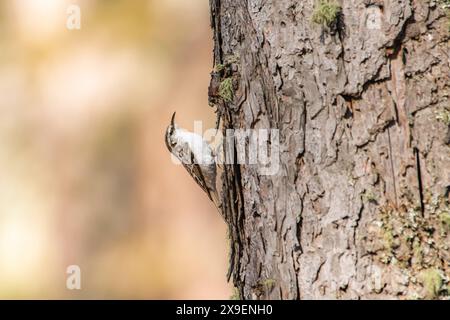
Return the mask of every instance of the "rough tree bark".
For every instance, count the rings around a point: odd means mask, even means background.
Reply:
[[[450,168],[449,35],[448,18],[440,0],[340,0],[341,11],[334,26],[326,27],[313,23],[311,18],[318,3],[313,0],[210,0],[212,26],[214,31],[214,65],[210,90],[210,100],[222,115],[223,128],[244,129],[274,128],[279,130],[281,171],[275,176],[262,176],[253,165],[225,166],[223,177],[223,206],[229,225],[232,244],[231,263],[232,280],[242,299],[298,299],[445,298],[449,272],[449,214]],[[226,95],[226,85],[232,82],[232,98]]]

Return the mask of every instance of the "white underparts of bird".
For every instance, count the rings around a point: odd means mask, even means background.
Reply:
[[[220,208],[216,184],[216,177],[217,173],[216,162],[214,152],[206,140],[200,135],[186,130],[175,124],[175,112],[172,117],[171,122],[166,131],[165,141],[168,149],[183,165],[184,167],[195,181],[207,194],[211,201],[213,201],[217,208]]]

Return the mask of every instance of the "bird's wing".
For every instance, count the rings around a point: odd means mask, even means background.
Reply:
[[[182,163],[185,168],[188,172],[194,179],[197,184],[205,191],[211,201],[213,201],[209,190],[203,173],[200,166],[197,162],[193,153],[191,153],[191,156],[190,161],[182,161]]]

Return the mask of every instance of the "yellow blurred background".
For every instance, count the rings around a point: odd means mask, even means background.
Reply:
[[[164,144],[164,132],[173,111],[177,110],[177,122],[191,130],[194,120],[204,120],[204,128],[215,126],[214,110],[207,106],[207,90],[212,63],[212,44],[207,0],[132,0],[7,0],[0,4],[0,298],[123,299],[227,299],[232,293],[226,277],[228,251],[225,226],[212,204],[181,167],[173,164]],[[66,285],[68,265],[78,265],[81,269],[81,290],[67,290]],[[70,3],[81,7],[81,30],[71,30],[65,27]]]

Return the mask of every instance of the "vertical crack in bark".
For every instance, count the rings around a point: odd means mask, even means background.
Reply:
[[[393,186],[395,201],[395,206],[398,207],[398,198],[397,193],[396,180],[394,164],[392,147],[390,131],[390,126],[388,126],[387,129],[388,138],[389,150],[389,156],[390,160],[391,172],[393,182]]]
[[[214,65],[223,64],[222,49],[222,43],[221,20],[221,0],[210,0],[211,22],[211,26],[214,32],[213,36],[213,40],[215,44],[214,47]]]
[[[418,180],[419,193],[421,209],[422,217],[424,216],[425,208],[424,204],[423,187],[422,179],[421,174],[420,155],[419,151],[417,147],[415,147],[414,150],[416,161],[417,178]]]
[[[326,261],[322,261],[317,268],[313,279],[312,281],[312,285],[313,284],[319,279],[320,273],[322,269],[323,266],[325,265]]]
[[[228,230],[230,239],[229,238],[230,244],[230,250],[229,267],[227,275],[227,281],[229,282],[234,272],[235,263],[236,255],[235,242],[234,244],[235,238],[234,231],[232,225],[232,218],[234,215],[233,197],[231,191],[228,180],[230,175],[228,171],[227,165],[224,165],[223,183],[225,184],[225,189],[228,194],[223,193],[222,199],[224,214],[226,218],[228,226]],[[225,160],[227,156],[225,144],[223,149]]]
[[[294,277],[295,282],[296,294],[296,300],[300,300],[301,295],[300,294],[300,284],[298,278],[298,271],[299,271],[296,263],[295,256],[295,251],[292,251],[291,256],[293,264],[293,271],[294,269],[296,273]]]
[[[245,235],[244,230],[245,230],[244,225],[245,214],[244,209],[244,198],[242,190],[241,175],[240,165],[236,164],[234,169],[235,171],[236,196],[237,201],[235,202],[237,214],[236,219],[234,223],[236,230],[237,239],[236,239],[238,247],[238,266],[240,265],[239,262],[242,256],[242,243]]]

